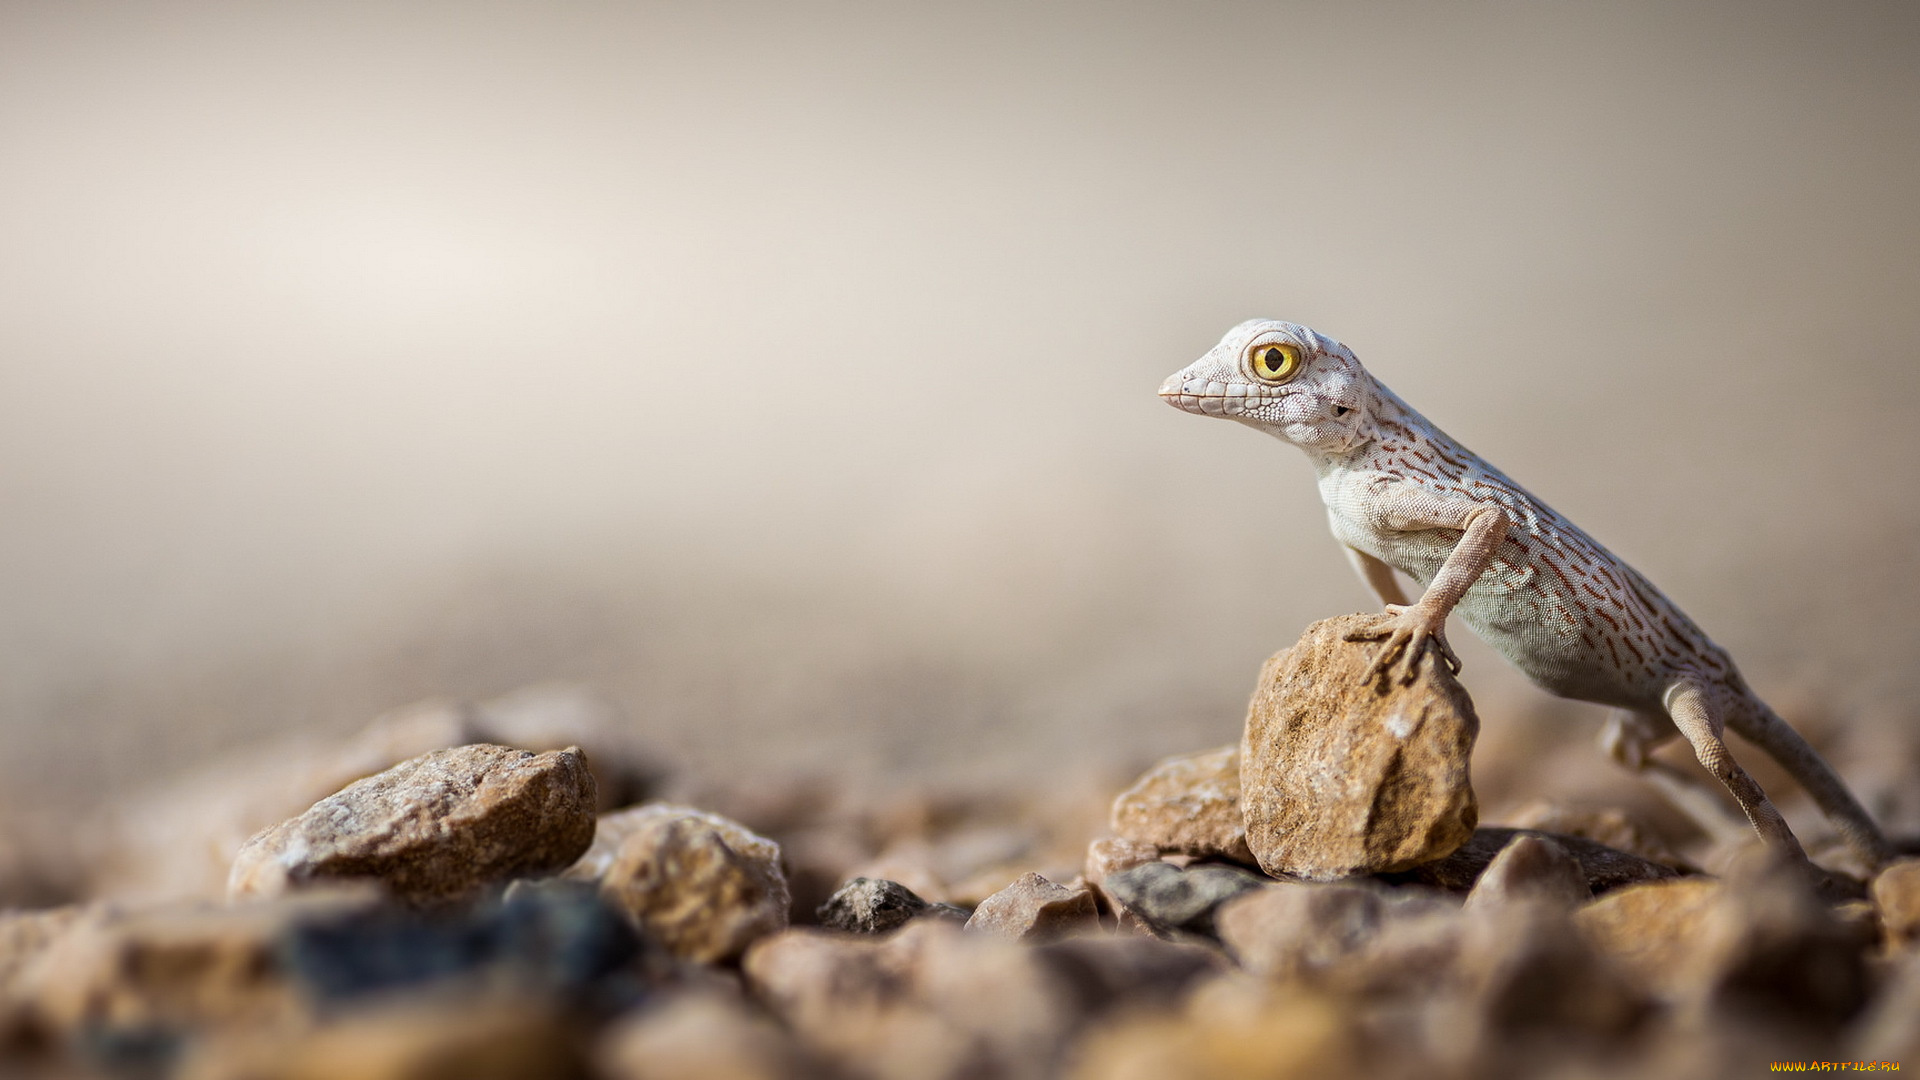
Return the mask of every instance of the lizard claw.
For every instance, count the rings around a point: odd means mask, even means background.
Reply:
[[[1369,628],[1348,633],[1343,639],[1349,641],[1384,641],[1369,666],[1362,681],[1370,683],[1379,678],[1391,678],[1396,660],[1404,660],[1398,681],[1403,685],[1411,684],[1417,678],[1421,657],[1431,646],[1452,673],[1458,674],[1463,666],[1445,638],[1445,615],[1437,617],[1416,605],[1407,606],[1388,604],[1385,613],[1387,618]]]

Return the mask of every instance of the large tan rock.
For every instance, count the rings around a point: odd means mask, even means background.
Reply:
[[[576,748],[539,754],[484,744],[428,753],[350,785],[300,815],[255,835],[236,857],[229,879],[230,897],[269,896],[316,883],[370,878],[410,904],[430,906],[462,901],[516,877],[557,873],[573,863],[588,847],[593,837],[595,788],[583,754]]]
[[[567,876],[598,881],[602,895],[654,939],[679,956],[705,964],[734,959],[757,938],[783,930],[789,923],[791,899],[778,844],[727,818],[682,805],[653,804],[602,816],[594,844]]]
[[[1377,644],[1343,640],[1346,634],[1376,625],[1381,615],[1351,615],[1315,623],[1294,647],[1271,658],[1263,667],[1250,706],[1240,750],[1242,803],[1248,847],[1267,873],[1324,881],[1355,875],[1402,870],[1446,856],[1472,836],[1478,813],[1468,771],[1479,722],[1466,692],[1443,665],[1427,657],[1412,685],[1364,678]]]
[[[1152,767],[1112,802],[1110,826],[1119,837],[1153,846],[1164,851],[1250,863],[1254,859],[1247,845],[1241,806],[1241,769],[1238,745],[1166,758]]]

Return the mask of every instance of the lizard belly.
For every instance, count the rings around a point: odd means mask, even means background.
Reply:
[[[1656,709],[1672,674],[1645,639],[1635,641],[1629,624],[1642,619],[1639,600],[1598,574],[1544,559],[1538,537],[1522,534],[1502,547],[1453,610],[1471,630],[1536,685],[1558,696],[1637,709]],[[1372,544],[1356,544],[1426,587],[1459,540],[1459,531],[1436,529],[1358,537]]]

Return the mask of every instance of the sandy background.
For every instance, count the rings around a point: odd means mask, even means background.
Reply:
[[[1398,392],[1645,570],[1737,655],[1758,687],[1808,725],[1862,761],[1915,731],[1920,654],[1920,10],[1906,4],[1080,5],[699,4],[145,4],[6,1],[0,19],[0,803],[97,803],[223,749],[293,730],[346,731],[422,695],[483,696],[555,678],[598,686],[673,760],[707,774],[823,770],[863,779],[1021,782],[1233,740],[1257,663],[1313,619],[1370,605],[1326,531],[1304,458],[1281,444],[1165,408],[1153,389],[1244,317],[1289,317],[1346,340]],[[1554,706],[1483,649],[1462,647],[1491,743],[1547,725],[1590,739],[1600,711]]]

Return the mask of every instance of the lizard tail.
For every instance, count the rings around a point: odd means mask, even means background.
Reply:
[[[1750,707],[1732,710],[1727,725],[1763,750],[1801,785],[1832,823],[1848,846],[1875,871],[1898,855],[1892,845],[1828,763],[1790,725],[1761,700],[1748,693]]]

